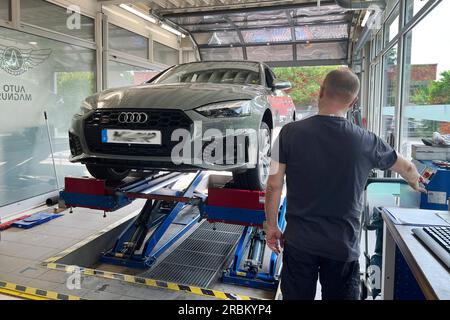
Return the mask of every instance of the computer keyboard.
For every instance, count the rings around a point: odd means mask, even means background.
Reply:
[[[450,268],[450,227],[431,227],[416,228],[411,230],[429,249],[445,263],[448,268]]]

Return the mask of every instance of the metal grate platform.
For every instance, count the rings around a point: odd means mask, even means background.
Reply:
[[[217,223],[214,225],[205,221],[172,252],[162,261],[150,270],[140,276],[164,281],[201,287],[208,287],[219,271],[223,268],[224,264],[232,252],[240,237],[243,231],[242,226]],[[215,225],[216,230],[212,230]]]

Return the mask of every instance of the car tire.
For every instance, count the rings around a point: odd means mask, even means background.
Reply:
[[[271,138],[271,131],[266,122],[262,122],[260,128],[260,133],[258,141],[258,161],[256,167],[252,169],[249,169],[244,172],[233,172],[233,179],[236,187],[240,189],[261,191],[265,190],[269,174],[270,166]]]
[[[86,167],[89,172],[93,177],[97,179],[101,179],[109,181],[120,181],[127,177],[130,173],[131,170],[129,169],[113,168],[101,166],[90,164],[86,164]]]

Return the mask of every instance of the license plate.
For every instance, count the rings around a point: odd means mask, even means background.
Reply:
[[[162,141],[161,132],[153,130],[152,131],[146,130],[122,130],[102,129],[102,142],[105,143],[137,144],[161,145]]]

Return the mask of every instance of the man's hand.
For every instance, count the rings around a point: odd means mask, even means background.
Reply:
[[[391,170],[396,172],[400,174],[407,182],[411,188],[418,192],[427,193],[426,189],[421,186],[421,183],[425,181],[419,173],[418,173],[417,169],[414,164],[409,161],[399,154],[397,154],[397,160],[393,167],[391,167]]]
[[[281,251],[281,247],[283,247],[283,236],[281,230],[277,227],[279,226],[273,227],[268,227],[270,226],[266,227],[266,240],[268,247],[278,255]]]
[[[282,243],[282,233],[278,226],[278,215],[280,207],[280,199],[282,192],[284,181],[284,177],[286,168],[286,164],[276,162],[272,160],[271,165],[271,170],[276,167],[276,170],[271,171],[271,175],[270,175],[267,183],[265,199],[265,204],[266,220],[265,225],[266,239],[268,247],[277,254],[280,254]]]
[[[427,193],[427,190],[423,187],[421,185],[424,181],[423,177],[418,174],[418,175],[414,177],[409,181],[407,181],[410,187],[417,192],[426,193]]]

